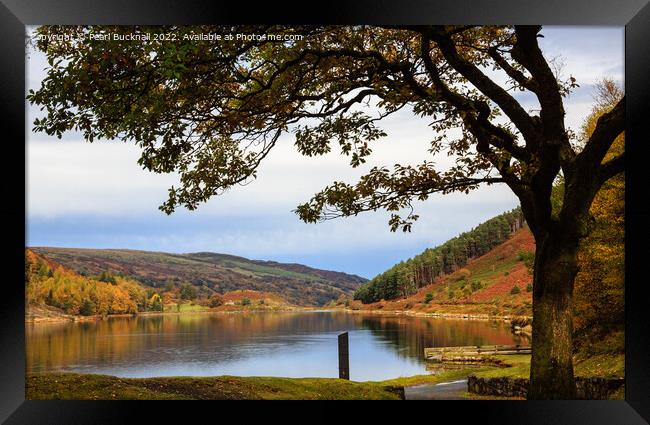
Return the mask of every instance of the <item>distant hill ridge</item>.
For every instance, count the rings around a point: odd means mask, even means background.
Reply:
[[[227,254],[204,252],[180,254],[123,249],[91,249],[40,247],[32,247],[33,251],[83,275],[93,276],[108,271],[129,277],[154,288],[172,284],[178,285],[188,283],[208,291],[215,291],[221,293],[239,290],[254,290],[278,294],[291,303],[298,305],[322,305],[343,295],[350,295],[368,279],[359,276],[338,272],[318,269],[299,264],[287,264],[270,261],[252,260],[243,257]]]

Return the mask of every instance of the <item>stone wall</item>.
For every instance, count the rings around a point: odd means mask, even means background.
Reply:
[[[526,397],[528,386],[528,379],[522,378],[509,378],[505,377],[491,378],[482,378],[474,376],[468,376],[468,392],[473,393],[487,395],[513,397]]]
[[[602,400],[607,399],[609,395],[623,386],[625,382],[624,378],[605,378],[596,377],[592,378],[576,378],[577,396],[578,399],[589,399]]]
[[[524,378],[510,378],[506,377],[490,378],[482,378],[474,376],[468,376],[468,391],[475,394],[512,397],[526,397],[529,380]],[[598,400],[607,399],[609,395],[624,385],[624,378],[584,378],[578,377],[576,380],[577,399],[583,399]]]

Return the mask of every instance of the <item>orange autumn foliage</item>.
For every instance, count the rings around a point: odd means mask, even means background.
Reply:
[[[594,219],[591,234],[581,242],[578,255],[579,271],[575,281],[574,318],[574,327],[577,345],[588,349],[596,341],[608,338],[607,349],[622,351],[624,346],[623,332],[624,326],[624,266],[625,254],[624,250],[625,184],[624,172],[606,181],[596,196],[590,211]],[[623,94],[622,90],[610,80],[604,80],[598,87],[595,107],[583,126],[583,134],[588,137],[593,131],[599,117],[613,107]],[[613,144],[603,161],[607,161],[625,151],[625,138],[623,133]]]
[[[66,314],[81,315],[95,315],[130,314],[146,310],[150,307],[149,302],[153,297],[137,282],[118,276],[114,277],[115,283],[105,282],[83,276],[76,273],[41,257],[29,250],[26,250],[26,300],[29,305],[46,305],[62,309]]]

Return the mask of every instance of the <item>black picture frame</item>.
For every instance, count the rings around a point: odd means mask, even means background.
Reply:
[[[367,421],[385,417],[387,411],[396,412],[399,420],[415,420],[415,412],[433,421],[453,415],[455,422],[550,424],[641,424],[650,422],[650,321],[644,317],[647,300],[643,295],[642,267],[649,254],[648,244],[650,211],[644,204],[646,176],[642,163],[648,143],[643,122],[644,114],[650,110],[650,5],[647,0],[538,1],[532,0],[404,0],[400,1],[360,0],[353,2],[330,1],[314,5],[301,2],[270,3],[151,0],[102,2],[98,0],[69,0],[56,2],[44,0],[0,0],[0,115],[5,123],[2,129],[2,205],[0,209],[4,231],[2,263],[5,279],[0,300],[0,420],[8,424],[50,424],[163,422],[190,423],[195,415],[207,415],[211,422],[263,419],[273,417],[283,422],[313,420],[349,420],[354,411]],[[447,23],[590,25],[625,25],[625,81],[627,101],[626,144],[628,149],[626,172],[626,393],[625,401],[584,401],[472,402],[471,409],[461,402],[412,404],[405,408],[372,406],[342,410],[321,406],[305,413],[278,403],[266,404],[262,409],[201,403],[176,405],[118,401],[25,401],[25,347],[23,269],[25,238],[25,145],[20,145],[30,127],[25,120],[25,25],[45,24],[193,24],[216,23],[270,23],[330,23],[345,24],[371,23],[418,24]]]

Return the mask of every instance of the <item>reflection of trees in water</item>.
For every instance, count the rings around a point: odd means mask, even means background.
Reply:
[[[96,366],[109,366],[117,363],[132,366],[173,360],[184,361],[216,361],[237,360],[270,354],[278,350],[297,350],[311,345],[328,344],[336,345],[336,335],[342,332],[368,328],[372,336],[393,349],[399,357],[421,358],[426,346],[500,344],[512,343],[514,338],[503,325],[493,327],[487,322],[453,321],[426,318],[374,316],[336,312],[263,312],[265,313],[175,315],[128,318],[112,318],[95,322],[40,324],[30,324],[27,328],[27,373],[73,367],[79,370],[83,365]]]
[[[376,338],[393,346],[400,357],[423,359],[424,348],[431,347],[502,344],[515,344],[526,343],[520,336],[514,335],[510,332],[509,326],[501,322],[476,321],[433,318],[411,317],[369,316],[363,316],[362,327],[369,329]]]
[[[32,324],[27,327],[27,372],[50,370],[86,364],[110,364],[116,362],[134,361],[134,363],[168,359],[172,356],[183,356],[188,360],[234,360],[267,353],[282,349],[320,343],[327,333],[334,342],[336,333],[356,328],[354,316],[344,314],[292,312],[266,313],[155,316],[130,318],[112,318],[95,322]]]

